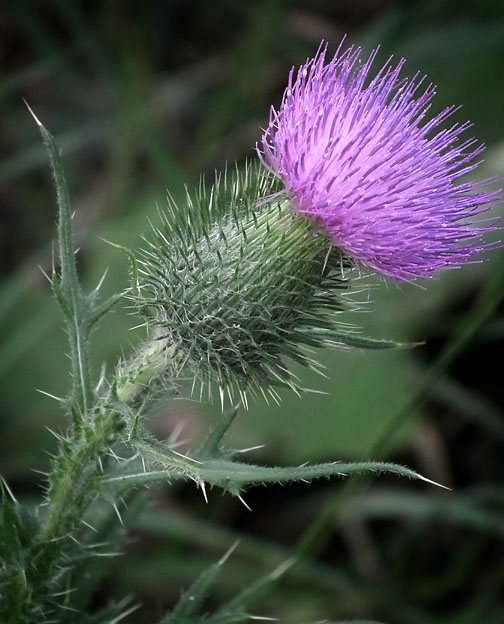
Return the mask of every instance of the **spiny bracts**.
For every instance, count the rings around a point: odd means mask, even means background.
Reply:
[[[330,342],[338,325],[334,312],[347,308],[348,284],[344,274],[348,263],[325,235],[314,232],[311,223],[288,210],[285,205],[286,199],[278,190],[278,181],[259,165],[247,165],[244,170],[218,176],[210,189],[203,182],[194,197],[188,194],[183,205],[178,206],[170,198],[168,208],[139,258],[140,270],[139,293],[134,299],[140,311],[170,348],[169,364],[172,376],[178,377],[186,366],[193,370],[203,386],[212,380],[232,398],[236,390],[245,402],[247,393],[268,392],[275,397],[275,385],[297,387],[295,379],[289,371],[285,358],[315,366],[304,347],[321,347]]]

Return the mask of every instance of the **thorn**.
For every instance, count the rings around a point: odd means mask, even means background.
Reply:
[[[252,511],[251,507],[247,504],[240,494],[235,495],[237,496],[237,497],[240,501],[247,509],[247,510]]]
[[[39,270],[40,270],[43,275],[52,286],[52,279],[47,273],[41,265],[38,265]]]
[[[246,393],[240,390],[239,391],[240,397],[245,410],[248,410],[248,398]]]
[[[417,477],[421,480],[425,482],[436,486],[449,491],[452,491],[452,488],[449,487],[432,480],[425,477],[418,473]]]
[[[124,461],[124,458],[119,457],[114,451],[112,448],[109,448],[108,451],[111,456],[118,462]]]
[[[64,403],[65,401],[65,399],[52,394],[41,389],[36,389],[36,391],[44,395],[57,401],[57,402]]]
[[[140,607],[140,604],[136,604],[131,607],[126,611],[125,611],[112,620],[110,620],[109,624],[116,624],[126,617],[128,616],[135,611]]]
[[[45,429],[59,441],[61,441],[65,438],[59,434],[58,434],[54,431],[48,427],[46,425]]]
[[[3,477],[0,477],[0,484],[4,486],[8,494],[13,502],[17,504],[18,502],[15,497],[13,493],[9,487],[7,483]]]
[[[257,445],[255,446],[242,449],[239,449],[235,452],[240,453],[244,453],[260,449],[265,448],[265,445],[263,444],[259,445]]]
[[[188,443],[190,441],[187,439],[183,439],[178,441],[170,443],[170,450],[173,450],[182,446]]]
[[[130,328],[129,327],[129,331],[133,331],[147,326],[147,323],[143,322],[143,323],[137,325]]]
[[[169,443],[176,443],[185,426],[185,424],[183,421],[179,421],[175,426],[173,430],[168,439]]]
[[[98,530],[91,525],[89,523],[82,519],[80,519],[80,522],[96,533],[98,533]]]
[[[75,588],[71,588],[54,593],[51,594],[52,597],[57,597],[70,594],[71,593],[77,590],[77,588],[73,587]]]
[[[96,557],[115,557],[124,555],[126,553],[118,552],[95,552],[92,554]]]
[[[296,557],[291,557],[277,567],[269,576],[274,580],[278,579],[281,576],[296,563]]]
[[[121,515],[117,506],[115,503],[113,503],[113,507],[117,515],[121,525],[124,526],[124,524]]]
[[[85,547],[88,550],[95,548],[94,549],[110,545],[110,542],[105,541],[99,542],[88,544],[86,544]]]
[[[76,609],[67,605],[59,603],[58,607],[63,609],[69,611],[76,613],[79,613],[79,610]]]
[[[204,481],[202,481],[199,483],[199,487],[200,486],[206,503],[208,504],[208,499],[206,491],[206,489]]]
[[[226,552],[218,562],[220,565],[224,564],[234,551],[237,547],[241,541],[241,539],[237,539]]]
[[[100,376],[95,388],[95,393],[98,394],[101,388],[105,381],[106,377],[106,364],[107,363],[103,362],[101,367]]]
[[[172,449],[170,449],[174,454],[182,458],[200,465],[202,465],[202,462],[199,461]]]
[[[23,101],[36,123],[40,128],[43,128],[43,125],[37,117],[25,99],[23,97]]]
[[[104,272],[97,285],[95,288],[95,291],[99,291],[101,288],[106,277],[108,273],[109,268],[107,267]]]
[[[102,473],[104,473],[104,471],[101,457],[99,455],[97,459],[97,460],[100,467],[101,474]]]

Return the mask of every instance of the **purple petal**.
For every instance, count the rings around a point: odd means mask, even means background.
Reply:
[[[382,274],[400,281],[413,281],[418,277],[429,278],[439,269],[457,267],[476,260],[490,245],[484,242],[483,234],[498,228],[495,218],[475,222],[474,217],[488,210],[492,203],[502,198],[501,191],[483,190],[491,181],[458,183],[459,178],[477,168],[484,148],[474,137],[460,141],[460,136],[471,127],[470,123],[441,126],[458,109],[452,105],[430,119],[427,115],[436,90],[432,84],[424,86],[425,77],[399,78],[404,59],[392,66],[391,59],[372,77],[371,70],[377,51],[373,52],[363,65],[360,60],[361,48],[339,49],[332,61],[325,62],[327,46],[321,45],[316,56],[299,68],[296,78],[292,69],[279,111],[271,109],[269,125],[262,138],[259,154],[265,165],[282,178],[295,210],[321,225],[337,246],[357,262],[367,265]]]

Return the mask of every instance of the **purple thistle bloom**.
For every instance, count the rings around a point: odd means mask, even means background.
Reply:
[[[437,269],[456,267],[475,260],[489,245],[483,241],[484,232],[497,229],[494,219],[474,222],[473,217],[489,209],[490,204],[501,197],[500,192],[481,189],[491,181],[458,183],[459,178],[477,168],[480,163],[476,160],[485,148],[473,137],[460,142],[458,137],[473,125],[468,122],[441,129],[441,125],[458,107],[450,106],[429,121],[427,114],[436,89],[432,84],[418,93],[425,78],[399,79],[404,58],[394,67],[389,60],[374,77],[368,77],[378,50],[373,52],[364,64],[359,60],[361,49],[352,47],[342,51],[341,44],[333,59],[325,63],[327,45],[320,47],[316,56],[301,66],[295,78],[293,69],[279,110],[271,109],[270,122],[258,150],[263,163],[282,179],[295,209],[322,226],[336,245],[355,261],[367,265],[383,275],[402,281],[432,277]]]

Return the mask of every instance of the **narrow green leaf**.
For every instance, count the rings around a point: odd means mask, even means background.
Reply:
[[[247,607],[257,600],[269,591],[274,582],[288,570],[294,563],[294,559],[289,559],[278,567],[271,573],[262,577],[248,587],[241,591],[233,598],[229,601],[218,611],[217,615],[221,614],[223,615],[241,610]]]
[[[235,544],[219,561],[208,568],[196,579],[185,593],[181,597],[172,611],[163,618],[158,624],[178,624],[191,621],[197,616],[201,605],[208,595],[211,588],[215,582],[221,570],[223,565],[234,549]]]
[[[62,288],[66,296],[71,295],[72,303],[77,307],[80,303],[80,287],[75,259],[75,250],[73,229],[71,204],[62,164],[60,154],[53,137],[37,117],[28,104],[24,102],[38,126],[48,153],[56,190],[59,213],[58,230],[58,237],[60,249]]]
[[[29,111],[36,122],[47,150],[56,189],[59,216],[58,223],[58,246],[60,262],[60,275],[53,279],[53,287],[56,298],[63,312],[67,324],[71,355],[73,388],[72,393],[72,399],[76,409],[72,410],[75,420],[75,425],[79,426],[92,402],[92,390],[89,365],[88,340],[88,334],[85,316],[86,300],[82,293],[75,260],[75,250],[72,216],[72,209],[59,151],[53,137],[26,103]]]

